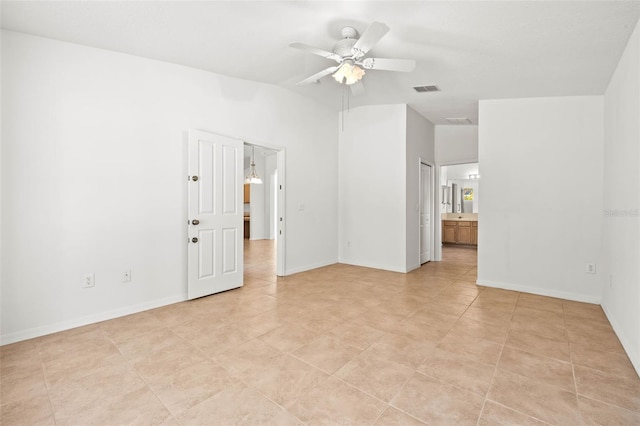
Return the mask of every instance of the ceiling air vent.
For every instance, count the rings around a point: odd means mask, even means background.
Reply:
[[[415,91],[420,93],[433,92],[438,92],[441,90],[435,85],[427,85],[425,86],[419,86],[413,87]]]
[[[449,122],[449,124],[460,125],[467,125],[471,124],[471,122],[468,118],[464,117],[460,117],[462,118],[446,118],[447,122]]]

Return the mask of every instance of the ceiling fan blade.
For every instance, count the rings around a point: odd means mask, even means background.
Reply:
[[[365,89],[364,85],[361,80],[349,86],[352,94],[356,96],[363,94]]]
[[[290,47],[302,50],[333,60],[337,62],[342,62],[342,57],[332,52],[331,52],[301,43],[295,42],[289,44],[289,48]]]
[[[373,22],[365,31],[358,40],[355,44],[353,48],[356,52],[356,57],[362,57],[390,30],[388,26],[382,23],[377,22]]]
[[[414,70],[416,65],[415,60],[405,59],[396,59],[374,58],[366,58],[359,63],[366,69],[381,70],[392,71],[409,72]]]
[[[321,78],[333,73],[340,67],[338,66],[332,66],[313,75],[297,83],[298,86],[309,84],[316,82]]]

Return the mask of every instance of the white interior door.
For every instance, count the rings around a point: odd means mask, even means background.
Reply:
[[[188,140],[188,171],[189,175],[188,188],[188,298],[192,299],[243,286],[243,142],[223,136],[190,129]]]
[[[422,264],[431,261],[431,178],[431,166],[421,163],[420,166],[420,263]]]

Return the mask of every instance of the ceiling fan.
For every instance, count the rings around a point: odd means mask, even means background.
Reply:
[[[301,81],[296,85],[304,85],[317,82],[324,77],[331,74],[338,83],[349,85],[354,93],[362,91],[363,87],[360,81],[364,75],[366,70],[374,70],[408,72],[412,71],[416,64],[414,60],[404,59],[364,58],[373,46],[390,30],[387,25],[374,21],[359,38],[356,29],[348,26],[341,29],[342,39],[338,41],[331,52],[301,43],[290,43],[290,47],[303,50],[337,62],[338,64],[325,69]]]

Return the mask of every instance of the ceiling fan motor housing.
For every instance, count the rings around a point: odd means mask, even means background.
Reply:
[[[344,58],[353,56],[354,52],[353,47],[358,40],[358,34],[356,30],[352,27],[345,27],[341,30],[341,34],[344,38],[338,41],[334,47],[333,52],[340,56]]]

